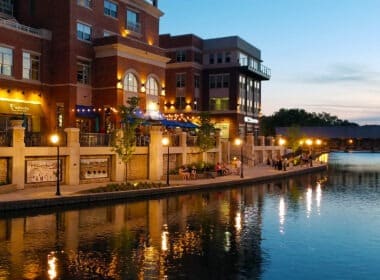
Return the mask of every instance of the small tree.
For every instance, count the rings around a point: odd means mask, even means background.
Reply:
[[[199,147],[202,152],[207,152],[207,151],[215,146],[215,139],[213,136],[215,133],[215,128],[214,124],[210,122],[210,116],[208,112],[202,112],[200,115],[200,126],[198,129],[198,136],[197,140],[198,144]],[[207,157],[206,160],[207,162]]]
[[[136,130],[143,120],[141,118],[137,117],[135,113],[138,108],[139,100],[137,97],[129,97],[127,101],[127,106],[121,105],[120,108],[119,113],[121,120],[121,128],[113,131],[112,144],[112,150],[117,153],[125,165],[125,179],[127,182],[128,174],[127,167],[128,163],[131,158],[136,147]]]

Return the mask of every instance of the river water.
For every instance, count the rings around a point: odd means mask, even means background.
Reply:
[[[7,279],[319,279],[380,279],[380,153],[335,153],[329,155],[329,168],[327,172],[295,177],[290,179],[263,184],[170,196],[152,200],[118,202],[107,205],[91,205],[77,209],[52,209],[39,212],[0,214],[0,280]]]

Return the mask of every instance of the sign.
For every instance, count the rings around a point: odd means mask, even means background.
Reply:
[[[246,123],[250,123],[257,124],[259,123],[258,119],[256,119],[251,117],[245,116],[244,118],[244,122]]]

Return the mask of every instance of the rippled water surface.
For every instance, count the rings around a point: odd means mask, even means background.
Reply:
[[[77,209],[65,209],[46,211],[42,213],[5,215],[0,213],[0,280],[7,279],[380,279],[380,154],[341,153],[329,155],[329,171],[265,184],[201,192],[152,200],[120,203]]]

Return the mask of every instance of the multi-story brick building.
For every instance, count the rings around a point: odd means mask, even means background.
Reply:
[[[84,0],[62,1],[35,0],[0,0],[0,96],[1,100],[0,113],[3,130],[8,119],[15,115],[22,116],[25,120],[28,132],[41,132],[67,127],[80,127],[82,131],[98,132],[104,130],[108,130],[118,122],[116,111],[118,106],[125,103],[129,96],[140,96],[141,108],[145,111],[158,111],[162,105],[165,83],[165,68],[168,60],[165,56],[165,52],[159,47],[159,20],[163,13],[157,8],[157,0]]]
[[[209,111],[216,126],[221,129],[222,137],[227,138],[257,132],[259,115],[261,110],[261,81],[270,79],[270,69],[262,65],[261,51],[237,36],[204,40],[192,34],[175,36],[165,34],[160,36],[160,46],[167,50],[167,55],[172,59],[167,66],[166,79],[165,113],[171,117],[180,117],[191,118],[200,111]]]
[[[49,132],[67,127],[79,127],[82,132],[108,132],[119,123],[117,112],[119,104],[124,104],[129,96],[139,96],[141,109],[148,114],[160,111],[172,116],[183,114],[189,118],[197,116],[200,111],[210,111],[217,127],[221,128],[223,138],[227,138],[255,131],[261,107],[261,81],[270,79],[269,69],[262,65],[260,50],[236,36],[204,40],[194,35],[171,36],[159,34],[159,20],[163,14],[157,7],[157,0],[88,0],[54,1],[54,5],[49,0],[0,0],[0,130],[6,130],[9,119],[15,116],[23,118],[27,133]]]

